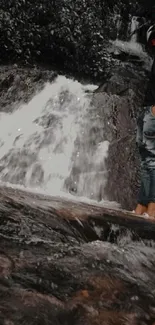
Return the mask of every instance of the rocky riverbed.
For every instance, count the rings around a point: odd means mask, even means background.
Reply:
[[[104,208],[92,205],[70,201],[63,198],[50,197],[3,187],[0,191],[1,202],[0,207],[0,304],[0,324],[11,324],[15,325],[22,324],[62,324],[95,325],[120,324],[124,325],[135,324],[154,324],[155,320],[154,271],[155,263],[153,242],[143,241],[140,237],[132,243],[130,231],[126,229],[123,235],[117,236],[118,227],[112,228],[116,235],[116,243],[108,242],[101,241],[97,235],[106,229],[104,222]],[[109,217],[113,213],[109,211]],[[141,224],[142,233],[144,228]],[[95,221],[99,224],[94,225]]]

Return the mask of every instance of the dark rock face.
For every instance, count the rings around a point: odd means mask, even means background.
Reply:
[[[19,67],[15,64],[10,66],[4,66],[4,65],[0,67],[0,111],[9,112],[13,111],[13,109],[18,107],[22,103],[27,103],[31,99],[35,92],[41,90],[46,82],[52,82],[57,74],[52,71],[40,68],[25,68]]]
[[[136,122],[139,112],[143,110],[143,98],[147,81],[147,76],[140,67],[134,67],[130,64],[120,65],[111,75],[104,84],[99,87],[94,93],[91,105],[92,105],[86,120],[87,120],[85,135],[79,145],[80,156],[78,158],[78,165],[76,159],[72,172],[70,182],[78,184],[79,180],[78,175],[83,175],[86,184],[90,184],[86,192],[90,192],[92,198],[99,201],[106,198],[111,201],[115,201],[121,204],[123,208],[133,210],[136,204],[139,187],[140,173],[141,173],[138,151],[136,145]],[[104,156],[104,145],[96,154],[96,150],[105,140],[110,143],[108,152],[108,156],[106,160],[100,159],[100,155]],[[77,195],[80,191],[77,184]],[[94,172],[94,183],[92,175]]]
[[[105,192],[109,200],[110,199],[119,202],[123,208],[129,209],[133,209],[136,204],[139,187],[140,171],[139,155],[136,146],[136,120],[139,112],[143,110],[143,98],[147,81],[147,76],[138,68],[134,71],[130,65],[128,70],[126,65],[126,68],[120,67],[109,79],[106,83],[97,90],[95,96],[97,102],[100,95],[99,105],[102,109],[102,116],[104,116],[103,128],[104,130],[104,138],[110,142],[109,153],[106,163],[108,174],[106,188]],[[106,104],[104,100],[105,96],[105,92],[108,93],[109,97]]]

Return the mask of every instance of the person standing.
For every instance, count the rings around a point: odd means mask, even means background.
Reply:
[[[147,41],[148,47],[154,57],[150,76],[143,104],[144,108],[138,119],[137,124],[137,135],[136,140],[141,160],[141,183],[139,192],[137,205],[135,211],[136,214],[141,215],[146,213],[151,217],[155,217],[155,24],[148,29],[147,34]]]

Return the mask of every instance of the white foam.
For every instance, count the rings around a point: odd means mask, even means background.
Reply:
[[[114,51],[121,50],[121,51],[129,54],[130,55],[134,55],[138,57],[143,60],[145,67],[148,70],[150,70],[152,64],[152,60],[150,56],[145,52],[143,46],[139,43],[132,39],[128,42],[126,41],[122,41],[117,39],[114,41],[110,41],[110,42],[112,46]]]
[[[87,197],[81,196],[76,196],[70,193],[62,191],[51,193],[39,187],[34,188],[26,187],[22,185],[14,184],[12,184],[8,182],[4,182],[0,181],[0,187],[5,187],[10,188],[16,190],[16,189],[22,191],[22,192],[26,192],[34,194],[36,194],[48,197],[52,199],[55,196],[60,198],[63,199],[77,203],[79,202],[82,203],[86,203],[93,206],[105,207],[113,209],[119,209],[121,208],[120,204],[114,201],[111,201],[102,199],[102,200],[97,202],[97,201]]]

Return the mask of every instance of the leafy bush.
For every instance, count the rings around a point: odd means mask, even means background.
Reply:
[[[76,0],[78,1],[69,0],[1,0],[0,15],[0,42],[1,46],[0,57],[0,63],[10,63],[14,62],[33,63],[39,62],[43,64],[52,64],[59,68],[80,73],[81,72],[94,77],[101,76],[104,72],[104,68],[108,61],[105,55],[109,37],[114,40],[117,36],[117,27],[116,21],[119,14],[121,16],[120,35],[125,38],[128,28],[129,13],[132,3],[126,0],[121,0],[118,7],[116,0]],[[133,0],[134,7],[137,3]]]

